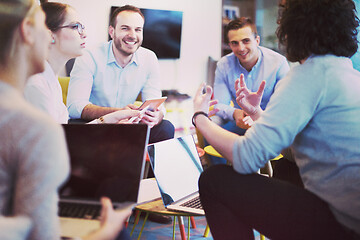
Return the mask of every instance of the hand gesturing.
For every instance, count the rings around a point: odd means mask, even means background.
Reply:
[[[235,82],[236,96],[236,100],[240,107],[251,117],[257,115],[258,113],[262,111],[260,107],[260,105],[263,93],[265,88],[265,84],[266,84],[265,80],[262,81],[257,92],[251,92],[247,87],[244,80],[244,76],[242,73],[239,80],[238,78]]]
[[[202,111],[209,114],[209,116],[211,116],[215,114],[219,111],[217,108],[213,108],[209,109],[209,107],[213,106],[219,102],[216,100],[211,100],[212,90],[213,89],[209,86],[207,86],[205,87],[205,83],[201,83],[196,93],[193,101],[194,107],[194,112],[201,111]],[[203,93],[202,92],[204,88],[204,86],[206,91],[207,92]]]

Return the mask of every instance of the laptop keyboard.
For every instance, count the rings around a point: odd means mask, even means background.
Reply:
[[[98,219],[100,216],[101,211],[101,207],[100,205],[88,204],[81,204],[64,202],[60,202],[59,205],[59,211],[58,215],[61,217],[81,218],[84,219]]]
[[[201,204],[200,197],[198,196],[188,201],[183,203],[184,204],[180,204],[180,206],[182,206],[192,208],[199,209],[203,209],[202,205]]]

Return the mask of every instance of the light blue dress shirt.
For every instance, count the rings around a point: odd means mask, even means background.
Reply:
[[[305,63],[292,68],[285,78],[278,83],[266,109],[252,127],[248,129],[244,136],[239,136],[234,144],[233,153],[233,165],[235,170],[241,173],[254,173],[270,159],[278,155],[281,150],[291,145],[302,180],[306,189],[310,191],[328,203],[337,220],[345,226],[360,234],[360,93],[360,72],[353,69],[352,63],[349,58],[326,55],[307,58]]]
[[[242,67],[237,57],[232,53],[229,54],[220,59],[216,67],[214,86],[214,98],[220,101],[217,107],[220,111],[216,114],[224,119],[233,121],[233,113],[236,108],[240,108],[236,101],[235,80],[240,77],[240,74],[243,73],[245,78],[245,82],[248,88],[252,91],[257,91],[263,79],[266,81],[266,85],[261,104],[261,108],[264,110],[274,90],[274,88],[278,81],[284,77],[289,70],[289,66],[285,57],[269,49],[262,47],[258,47],[259,52],[260,50],[259,58],[257,62],[250,72]],[[234,108],[229,105],[231,100],[234,102]]]
[[[83,56],[77,58],[70,76],[67,104],[70,118],[80,118],[83,109],[86,105],[91,104],[106,107],[114,107],[121,108],[135,101],[140,92],[143,100],[161,97],[160,80],[160,73],[158,60],[154,52],[141,47],[134,53],[130,63],[123,68],[117,63],[112,48],[112,40],[94,49],[86,52]]]

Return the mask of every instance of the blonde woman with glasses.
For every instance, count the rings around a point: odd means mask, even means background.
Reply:
[[[69,160],[64,135],[61,127],[48,116],[25,101],[22,94],[27,80],[31,75],[45,71],[45,62],[51,40],[51,36],[45,24],[45,15],[35,0],[0,0],[0,138],[0,239],[29,239],[44,240],[60,238],[57,211],[58,198],[57,189],[67,179],[69,172]],[[102,221],[100,229],[82,239],[115,239],[123,227],[123,222],[129,215],[131,211],[118,212],[113,210],[112,205],[109,199],[103,197]],[[24,223],[24,219],[28,220],[25,224],[15,230],[8,226],[14,226],[13,222]]]

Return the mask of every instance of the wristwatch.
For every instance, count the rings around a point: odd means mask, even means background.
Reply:
[[[199,112],[195,112],[192,118],[192,123],[195,127],[196,129],[195,120],[196,116],[200,115],[204,115],[205,116],[210,120],[211,120],[208,115],[208,114],[202,111],[197,111]]]

